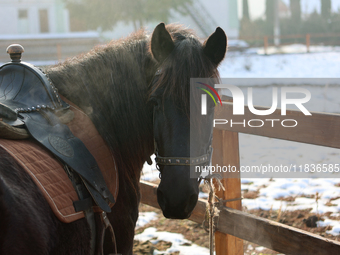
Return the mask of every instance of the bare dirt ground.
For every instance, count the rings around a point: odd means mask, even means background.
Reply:
[[[338,241],[340,240],[340,236],[334,236],[326,233],[326,231],[330,229],[330,227],[317,227],[315,223],[318,219],[322,219],[326,216],[331,219],[340,220],[340,217],[331,217],[329,213],[318,215],[312,214],[309,209],[303,210],[291,211],[269,210],[271,211],[257,210],[253,210],[249,211],[244,208],[245,211],[254,215],[279,222],[291,226],[316,234],[326,238]],[[182,234],[187,239],[200,246],[209,247],[208,233],[203,228],[201,224],[198,224],[188,220],[170,220],[164,218],[160,210],[145,205],[140,205],[140,212],[152,211],[156,212],[158,216],[157,219],[150,222],[146,225],[136,230],[136,235],[142,232],[149,227],[154,227],[158,229],[158,231],[165,231]],[[136,255],[153,254],[153,250],[157,249],[160,251],[165,250],[171,246],[171,243],[163,242],[158,242],[155,246],[150,242],[140,243],[142,242],[135,241],[134,246],[134,254]],[[244,240],[244,254],[249,255],[257,255],[282,254],[262,247]],[[244,197],[256,196],[258,194],[243,193]],[[295,199],[293,198],[283,198],[286,199]]]

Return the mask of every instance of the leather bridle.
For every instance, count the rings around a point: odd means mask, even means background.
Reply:
[[[200,165],[204,167],[205,166],[209,166],[211,162],[213,149],[212,149],[211,145],[212,139],[212,130],[211,132],[207,150],[206,148],[206,153],[200,156],[196,157],[172,157],[160,156],[159,154],[156,140],[154,139],[154,153],[156,156],[155,160],[157,169],[160,170],[160,169],[159,165],[172,166],[193,166]],[[160,68],[155,74],[153,79],[151,83],[153,85],[155,82],[156,78],[163,72]],[[155,107],[157,106],[154,106],[153,115],[153,126],[155,129]]]

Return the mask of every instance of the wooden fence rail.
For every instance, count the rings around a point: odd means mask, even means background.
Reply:
[[[223,106],[216,109],[215,114],[215,120],[220,119],[221,124],[215,126],[213,144],[214,151],[213,156],[213,164],[226,165],[230,164],[240,170],[238,132],[256,135],[336,148],[340,149],[340,115],[334,114],[312,113],[312,116],[306,116],[299,111],[289,110],[285,116],[281,116],[280,108],[272,114],[267,116],[253,115],[246,105],[244,115],[238,116],[232,114],[232,103],[223,101]],[[276,222],[254,216],[241,211],[241,201],[228,202],[222,209],[219,215],[215,237],[216,255],[243,255],[243,244],[242,239],[286,254],[306,255],[313,254],[340,254],[340,242],[333,241],[311,233]],[[216,193],[222,199],[233,199],[241,196],[240,171],[232,173],[223,173],[223,183],[225,190]],[[146,182],[141,182],[141,202],[148,205],[158,208],[156,186]],[[203,199],[199,201],[190,219],[201,224],[204,220],[206,209],[206,203]],[[295,119],[299,124],[295,128],[282,127],[282,119]],[[260,123],[267,123],[260,128],[250,127],[248,121],[255,119]],[[255,107],[259,110],[265,110],[269,108]],[[231,116],[234,124],[231,124]],[[255,121],[251,121],[254,126]],[[274,119],[275,122],[269,121]]]
[[[298,39],[305,38],[306,36],[306,34],[291,34],[289,35],[279,35],[273,36],[275,35],[256,36],[248,36],[232,37],[228,38],[231,39],[248,40],[252,40],[263,41],[263,39],[265,36],[269,39],[279,38],[280,39]],[[314,33],[312,34],[307,34],[311,36],[309,37],[320,38],[333,38],[340,37],[340,33]]]
[[[228,39],[251,41],[259,42],[259,44],[263,43],[264,51],[264,52],[267,56],[268,52],[268,47],[273,45],[278,46],[282,46],[287,44],[291,44],[291,42],[289,43],[280,43],[280,45],[275,45],[274,43],[270,44],[269,40],[273,41],[276,39],[284,40],[297,39],[303,40],[306,46],[306,52],[309,53],[310,51],[310,47],[312,43],[311,39],[315,39],[319,40],[321,38],[325,39],[328,38],[340,38],[340,34],[338,33],[319,33],[313,34],[307,33],[309,34],[300,34],[282,35],[278,35],[250,36],[242,36],[235,38],[230,38]]]

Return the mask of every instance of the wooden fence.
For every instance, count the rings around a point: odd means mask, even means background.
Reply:
[[[215,235],[215,249],[217,255],[239,255],[244,254],[243,247],[243,239],[279,252],[287,254],[305,255],[330,254],[340,254],[340,242],[330,240],[314,234],[276,222],[258,217],[241,211],[241,201],[236,201],[232,202],[228,202],[221,211],[217,223],[217,231]],[[232,165],[240,169],[238,132],[287,140],[336,148],[340,149],[340,115],[315,113],[307,117],[302,113],[298,111],[287,111],[285,118],[289,118],[298,120],[298,126],[290,130],[278,127],[273,129],[270,125],[259,128],[251,128],[238,125],[231,127],[228,125],[218,125],[214,130],[213,148],[214,146],[213,164],[226,165]],[[225,192],[218,192],[218,196],[223,199],[231,199],[241,197],[240,174],[236,172],[231,174],[224,174],[222,182],[225,188]],[[142,203],[158,208],[156,192],[156,185],[142,181],[140,186],[142,195],[141,198]],[[200,199],[189,220],[202,223],[204,219],[206,210],[206,201]],[[230,116],[237,117],[232,115],[232,103],[228,102],[223,102],[223,107],[217,108],[215,112],[215,119],[228,119]],[[261,116],[253,115],[246,106],[245,109],[245,115],[241,119],[261,119]],[[266,119],[282,119],[279,110],[266,117]]]

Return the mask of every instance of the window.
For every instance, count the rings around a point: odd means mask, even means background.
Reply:
[[[49,31],[49,25],[48,14],[48,10],[46,9],[41,9],[40,11],[39,9],[39,13],[40,29],[40,33],[48,33]]]
[[[19,9],[18,12],[18,33],[21,34],[25,34],[29,33],[28,13],[28,10],[26,9]]]
[[[28,18],[28,14],[27,10],[19,10],[19,19],[27,19]]]

